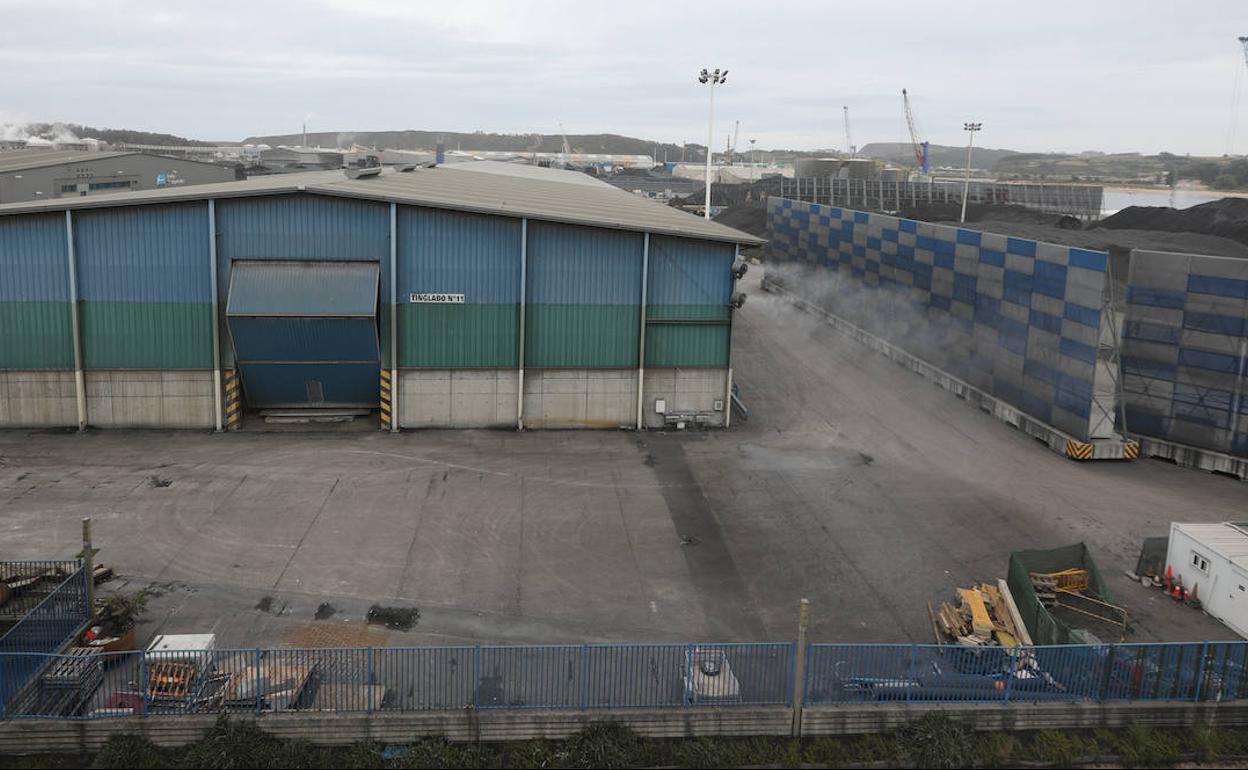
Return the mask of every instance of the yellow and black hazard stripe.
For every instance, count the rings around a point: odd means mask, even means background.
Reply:
[[[389,371],[382,369],[380,373],[380,427],[384,430],[390,430],[392,426],[392,389],[391,376]]]
[[[1123,446],[1123,458],[1132,460],[1139,458],[1140,446],[1137,441],[1126,441]]]
[[[1093,454],[1093,444],[1081,442],[1072,439],[1068,439],[1065,447],[1067,456],[1072,459],[1081,460],[1091,459]]]
[[[237,372],[233,370],[225,370],[223,374],[223,385],[225,397],[225,418],[224,422],[226,430],[239,430],[241,417],[241,390]]]

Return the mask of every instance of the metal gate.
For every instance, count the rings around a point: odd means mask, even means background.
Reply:
[[[226,316],[248,406],[263,408],[374,407],[379,403],[379,344],[376,318],[379,264],[371,262],[283,261],[235,261],[232,265]]]

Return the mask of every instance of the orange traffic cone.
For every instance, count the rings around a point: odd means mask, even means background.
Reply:
[[[1167,565],[1163,586],[1166,593],[1171,593],[1173,584],[1173,573],[1171,565]]]

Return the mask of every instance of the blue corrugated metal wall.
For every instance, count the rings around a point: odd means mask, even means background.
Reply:
[[[380,265],[380,332],[383,366],[389,366],[389,256],[390,252],[389,204],[313,195],[282,195],[252,198],[222,199],[216,202],[218,263],[220,302],[224,305],[229,287],[231,262],[237,260],[273,259],[355,261],[378,261]],[[227,345],[224,358],[227,366],[233,366],[233,352]]]
[[[195,202],[75,212],[73,219],[82,313],[83,364],[89,368],[177,369],[182,368],[212,368],[211,284],[206,202]]]
[[[35,214],[27,216],[0,218],[0,368],[21,369],[68,369],[73,367],[73,348],[68,283],[68,265],[64,215],[54,214]]]
[[[518,359],[518,326],[520,291],[521,219],[403,206],[398,209],[398,263],[400,364],[405,367],[452,368],[477,367],[516,367]],[[464,295],[464,304],[420,304],[408,302],[411,293],[452,293]]]
[[[529,222],[526,324],[526,366],[542,368],[615,368],[636,367],[638,360],[643,234],[541,222]]]
[[[85,363],[88,368],[207,368],[211,366],[211,298],[207,201],[75,211],[74,234],[80,275]],[[520,282],[520,219],[398,206],[399,289],[402,365],[412,367],[516,367]],[[643,234],[533,221],[529,233],[527,365],[535,367],[632,367],[636,365]],[[216,200],[219,303],[227,301],[231,264],[237,260],[370,260],[380,264],[380,346],[384,360],[389,354],[390,252],[389,204],[304,194]],[[32,214],[0,218],[0,366],[7,368],[69,368],[73,363],[64,214]],[[694,321],[651,331],[651,365],[698,366],[726,363],[728,330],[707,322],[726,320],[733,246],[657,235],[652,240],[649,316],[655,321]],[[413,305],[406,297],[417,292],[464,293],[464,305]],[[234,366],[228,334],[223,337],[223,365]]]
[[[732,268],[736,254],[735,245],[668,236],[650,236],[647,288],[646,367],[727,367],[729,359],[731,309],[729,305],[733,284]]]

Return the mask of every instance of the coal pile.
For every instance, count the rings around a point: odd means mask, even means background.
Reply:
[[[731,206],[723,210],[714,218],[715,222],[761,237],[766,237],[766,204],[761,202],[749,202]]]
[[[1190,233],[1218,236],[1248,245],[1248,198],[1225,198],[1184,209],[1176,209],[1165,207],[1131,206],[1101,221],[1098,226],[1107,229],[1127,229]]]

